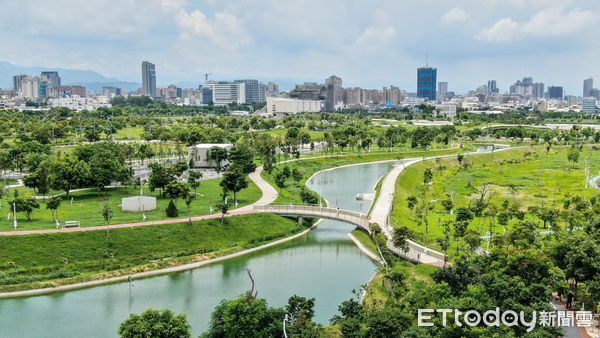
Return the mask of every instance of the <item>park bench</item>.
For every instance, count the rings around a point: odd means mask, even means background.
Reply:
[[[80,222],[78,221],[65,221],[64,227],[80,227]]]

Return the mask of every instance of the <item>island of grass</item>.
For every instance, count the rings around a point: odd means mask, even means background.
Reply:
[[[393,226],[405,226],[411,229],[416,241],[442,251],[442,241],[448,237],[451,248],[446,252],[452,257],[458,255],[460,251],[470,249],[465,237],[457,233],[455,226],[459,211],[468,209],[471,215],[466,230],[476,239],[471,242],[476,246],[478,237],[480,248],[487,249],[488,239],[479,237],[489,232],[493,235],[510,234],[518,224],[523,235],[553,229],[578,228],[575,224],[559,216],[567,200],[579,195],[585,202],[598,193],[593,187],[586,187],[585,165],[592,173],[600,170],[600,152],[591,147],[583,147],[579,152],[578,162],[568,161],[569,147],[556,147],[548,150],[544,147],[532,147],[507,150],[495,153],[467,156],[459,163],[457,156],[416,163],[403,171],[396,182],[396,193],[391,217]],[[483,198],[487,206],[478,214],[473,212],[476,201],[480,199],[484,190],[488,190]],[[553,221],[544,222],[540,214],[545,210],[556,210],[556,216]],[[427,169],[431,170],[432,177],[426,185],[424,178]],[[447,201],[452,201],[453,215],[446,206],[451,204]],[[528,236],[516,236],[514,240],[522,239]],[[523,225],[533,228],[529,232]]]
[[[112,217],[109,224],[119,224],[139,222],[143,221],[141,212],[132,212],[122,211],[121,206],[122,198],[140,195],[139,188],[115,187],[102,190],[94,188],[87,189],[70,193],[69,197],[63,200],[58,210],[58,219],[62,225],[66,221],[79,221],[82,227],[107,225],[102,213],[105,202],[112,209]],[[221,203],[221,198],[222,189],[220,185],[221,178],[202,181],[196,192],[196,198],[191,202],[189,210],[183,199],[176,200],[176,204],[179,212],[178,218],[198,216],[219,212],[217,205]],[[31,220],[27,220],[22,213],[18,213],[18,230],[27,230],[50,229],[57,227],[53,221],[51,210],[46,209],[46,200],[39,200],[40,208],[34,210],[31,214]],[[145,187],[144,195],[157,197],[157,206],[155,210],[145,212],[146,221],[168,219],[165,212],[170,200],[160,195],[159,191],[151,192]],[[238,208],[252,203],[259,199],[262,192],[250,179],[248,188],[241,190],[238,194]],[[0,221],[0,231],[9,231],[14,230],[12,220],[3,217]],[[6,210],[6,201],[2,209]],[[230,209],[237,208],[233,204]],[[19,194],[25,194],[22,190]],[[7,198],[11,197],[8,193]]]
[[[209,220],[140,227],[112,229],[108,231],[103,230],[0,237],[0,292],[14,291],[58,286],[125,275],[205,260],[234,253],[292,235],[306,229],[293,220],[266,213],[259,213]]]

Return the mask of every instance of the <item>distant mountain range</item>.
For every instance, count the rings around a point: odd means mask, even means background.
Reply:
[[[127,91],[133,91],[142,86],[139,83],[123,81],[116,78],[109,78],[95,71],[66,69],[60,68],[34,67],[26,67],[18,66],[8,62],[0,61],[0,88],[13,88],[13,75],[25,74],[39,76],[42,71],[58,71],[61,78],[62,85],[79,85],[84,86],[89,90],[97,92],[101,91],[103,86],[113,86],[123,88]]]

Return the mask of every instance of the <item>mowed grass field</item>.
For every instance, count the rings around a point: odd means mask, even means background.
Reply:
[[[444,222],[454,220],[455,216],[451,216],[441,205],[441,201],[453,197],[455,209],[469,206],[469,202],[478,197],[478,191],[484,184],[488,185],[493,194],[491,201],[502,212],[502,203],[507,199],[511,204],[517,202],[520,210],[525,212],[531,206],[562,208],[565,194],[579,195],[587,199],[599,193],[590,187],[586,188],[585,162],[593,175],[600,170],[600,151],[585,147],[580,156],[579,162],[575,166],[567,160],[568,147],[554,147],[548,154],[542,146],[534,148],[515,149],[489,154],[466,156],[465,161],[472,165],[467,169],[460,168],[456,157],[445,158],[439,161],[431,160],[414,164],[403,171],[396,183],[396,193],[392,214],[392,225],[397,226],[407,226],[414,231],[416,240],[434,248],[439,249],[436,239],[444,237]],[[423,221],[419,223],[416,216],[417,210],[408,209],[407,199],[410,195],[419,198],[422,213],[425,213],[422,201],[429,202],[430,209],[427,213],[428,230]],[[489,230],[490,217],[475,217],[468,227],[483,234]],[[428,167],[434,172],[432,184],[425,186],[423,182],[423,173]],[[495,221],[494,233],[504,232],[504,228]],[[535,221],[542,227],[542,223],[536,217]],[[507,225],[509,230],[516,219]],[[527,219],[532,219],[532,215],[526,215]]]
[[[63,279],[59,284],[73,283],[92,279],[105,278],[110,275],[92,276],[97,274],[119,275],[203,260],[257,246],[266,242],[285,237],[305,229],[295,221],[271,214],[261,213],[224,218],[224,225],[220,219],[197,221],[190,225],[186,222],[180,223],[129,228],[112,229],[108,234],[105,230],[92,231],[0,237],[0,291],[5,291],[53,285],[39,282]]]
[[[126,212],[121,210],[121,199],[125,197],[138,196],[140,189],[117,187],[100,191],[95,188],[71,193],[68,199],[63,200],[58,211],[58,219],[62,225],[66,221],[79,221],[82,227],[106,225],[102,212],[105,201],[103,195],[107,198],[106,202],[111,207],[113,214],[110,224],[130,223],[143,221],[141,212]],[[179,218],[211,214],[210,207],[214,208],[212,213],[220,212],[217,207],[221,202],[221,188],[219,184],[222,178],[202,180],[189,212],[184,200],[179,199],[177,203]],[[45,200],[39,200],[40,208],[33,211],[29,222],[23,213],[17,213],[18,226],[17,230],[51,229],[57,227],[52,220],[51,211],[47,209]],[[157,197],[157,209],[146,212],[147,221],[167,219],[165,211],[170,199],[160,197],[159,191],[151,192],[145,187],[144,195]],[[261,197],[262,193],[254,183],[248,179],[249,187],[238,193],[238,201],[239,207],[253,203]],[[0,220],[0,231],[13,231],[12,221],[3,216]],[[6,199],[0,209],[0,215],[10,212]],[[230,210],[235,208],[232,194],[229,195]],[[74,199],[71,204],[71,195]]]

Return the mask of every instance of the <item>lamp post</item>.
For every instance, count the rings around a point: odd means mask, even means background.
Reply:
[[[13,202],[13,225],[15,230],[17,229],[17,225],[16,210],[16,202]]]

